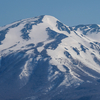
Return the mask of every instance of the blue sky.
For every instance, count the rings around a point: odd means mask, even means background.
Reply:
[[[28,18],[35,17],[41,15],[51,15],[55,17],[65,24],[69,26],[72,26],[82,24],[100,24],[100,0],[0,0],[0,26],[3,26],[11,23],[18,20]]]

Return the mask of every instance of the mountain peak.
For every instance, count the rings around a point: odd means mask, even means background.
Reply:
[[[56,23],[57,20],[59,20],[54,17],[49,15],[45,15],[43,19],[43,22],[45,22],[49,24],[51,24],[51,22]]]

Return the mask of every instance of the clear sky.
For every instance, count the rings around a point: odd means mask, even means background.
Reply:
[[[65,24],[69,26],[72,26],[82,24],[100,24],[100,0],[0,0],[0,26],[3,26],[11,23],[18,20],[28,18],[35,17],[41,15],[51,15],[55,17]]]

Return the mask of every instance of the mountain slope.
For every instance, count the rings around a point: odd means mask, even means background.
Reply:
[[[100,31],[100,25],[93,24],[89,25],[80,25],[72,27],[67,26],[62,23],[57,19],[51,16],[47,15],[43,15],[41,16],[22,20],[0,28],[0,100],[64,100],[68,99],[73,100],[83,100],[81,99],[90,100],[99,100],[100,98],[100,92],[99,88],[100,84],[100,42],[99,38],[100,36],[99,29]]]

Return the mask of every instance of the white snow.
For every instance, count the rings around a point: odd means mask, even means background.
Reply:
[[[56,23],[57,19],[56,18],[52,16],[47,15],[45,16],[44,17],[42,21],[45,23],[50,24],[48,25],[52,27],[52,29],[56,27]]]
[[[37,48],[38,52],[40,52],[45,48],[42,46]]]
[[[88,33],[87,36],[95,41],[96,41],[100,42],[100,32],[96,33],[97,32],[93,33]]]
[[[59,86],[59,87],[63,85],[65,85],[67,87],[72,85],[76,86],[81,84],[79,83],[82,83],[84,81],[76,77],[69,74],[67,74],[66,76],[65,74],[65,79],[64,80]]]
[[[41,24],[35,25],[33,26],[31,31],[29,35],[30,38],[31,36],[31,42],[32,40],[34,44],[36,44],[40,42],[46,41],[46,40],[48,37],[46,30],[47,26],[42,23]]]
[[[15,28],[11,28],[6,35],[4,40],[0,43],[2,43],[2,45],[0,45],[0,49],[2,50],[12,46],[17,43],[19,43],[17,42],[22,40],[20,36],[21,34],[20,30],[23,28],[23,24],[20,24],[19,26]]]
[[[31,65],[30,65],[32,61],[32,58],[31,58],[27,61],[26,62],[24,66],[20,75],[19,76],[21,80],[24,76],[25,77],[28,78],[32,72],[33,69]]]

